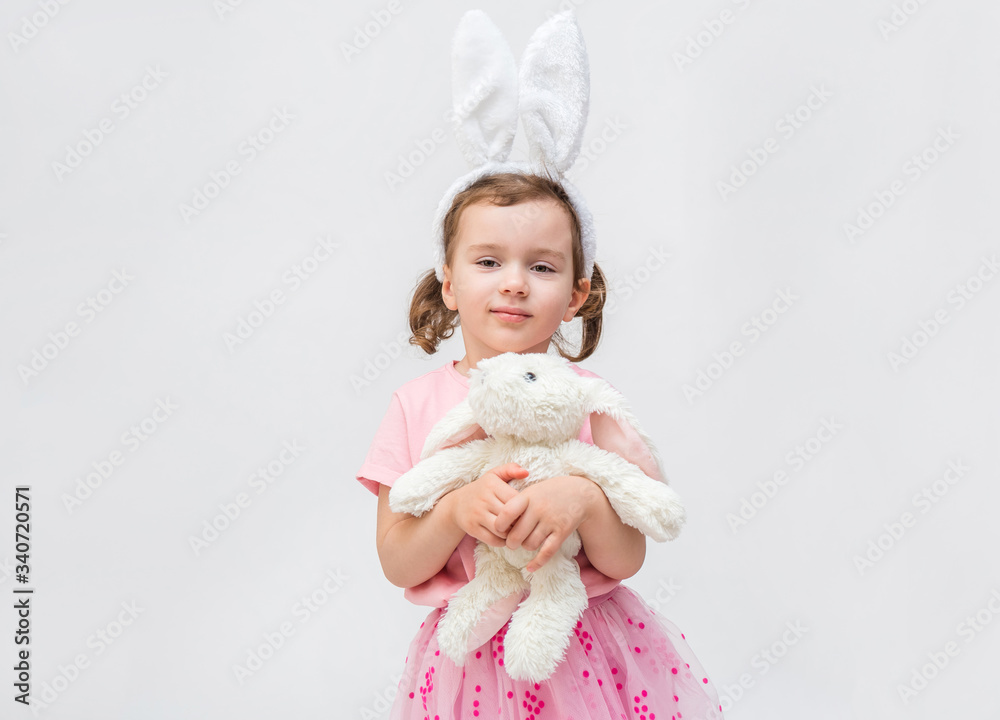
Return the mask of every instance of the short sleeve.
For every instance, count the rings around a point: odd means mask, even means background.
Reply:
[[[389,407],[373,439],[363,463],[356,476],[358,481],[377,497],[380,483],[391,487],[395,480],[402,474],[412,468],[405,412],[397,393],[393,393]]]
[[[616,419],[603,413],[592,413],[589,417],[589,428],[592,442],[595,446],[616,454],[638,467],[648,476],[656,480],[666,482],[661,464],[654,448],[650,447],[631,424]],[[621,393],[612,383],[589,371],[583,370],[582,375],[603,380],[617,392]]]
[[[654,480],[665,481],[663,472],[658,459],[638,433],[630,424],[618,421],[611,417],[602,413],[595,413],[590,416],[593,445],[616,454],[636,466]]]

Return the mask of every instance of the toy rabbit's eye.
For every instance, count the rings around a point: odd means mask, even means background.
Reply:
[[[524,376],[525,379],[529,382],[533,382],[537,379],[536,378],[535,374],[531,372],[527,372]]]

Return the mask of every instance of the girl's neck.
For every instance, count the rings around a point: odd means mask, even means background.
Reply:
[[[467,353],[461,360],[454,364],[455,369],[464,376],[469,377],[469,370],[474,366],[478,365],[479,359],[476,360],[476,365],[471,364]],[[535,352],[544,353],[548,351],[548,343],[546,343],[544,347],[540,346],[522,351],[526,353]]]

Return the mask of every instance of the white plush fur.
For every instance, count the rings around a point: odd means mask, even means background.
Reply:
[[[585,278],[592,275],[596,246],[593,218],[578,190],[564,176],[580,154],[589,108],[589,68],[587,52],[572,9],[558,13],[538,27],[529,39],[518,72],[512,52],[497,27],[482,10],[469,10],[461,19],[452,41],[452,81],[453,111],[451,118],[459,148],[472,169],[452,183],[439,203],[432,227],[437,280],[443,281],[444,256],[443,221],[456,195],[483,176],[506,172],[546,176],[560,181],[580,219]],[[508,161],[520,116],[529,149],[529,162]]]
[[[662,478],[657,449],[641,428],[621,395],[603,380],[579,376],[559,355],[507,353],[480,361],[470,372],[469,395],[438,422],[427,437],[420,462],[397,479],[389,494],[390,509],[419,516],[429,511],[443,495],[477,479],[487,470],[513,461],[530,472],[527,478],[507,483],[519,491],[532,483],[562,475],[581,475],[599,484],[622,521],[658,541],[674,539],[683,527],[686,513],[676,493],[663,481],[655,480],[618,455],[577,440],[583,424],[591,413],[604,413],[631,426],[647,446]],[[538,552],[520,548],[494,548],[480,542],[476,547],[476,576],[454,595],[437,629],[439,646],[456,664],[463,665],[466,653],[489,639],[476,637],[473,630],[487,608],[515,592],[531,591],[512,616],[505,640],[505,667],[510,677],[538,682],[550,676],[564,656],[576,622],[589,602],[574,556],[582,549],[580,535],[574,531],[550,560],[531,574],[524,569]],[[481,430],[488,437],[456,445]]]

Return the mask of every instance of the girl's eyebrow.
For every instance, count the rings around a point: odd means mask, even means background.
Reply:
[[[561,252],[546,248],[535,248],[529,251],[529,254],[539,256],[549,256],[561,260],[565,260],[565,254]],[[477,243],[467,247],[467,252],[494,251],[502,249],[501,246],[495,243]]]

